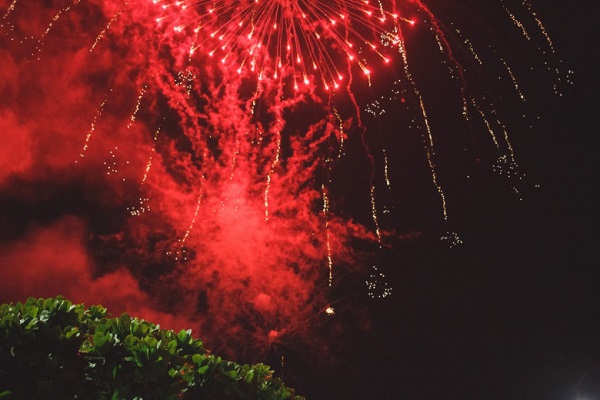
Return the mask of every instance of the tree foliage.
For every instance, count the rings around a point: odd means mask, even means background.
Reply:
[[[211,354],[203,348],[202,341],[193,338],[189,329],[178,333],[161,329],[158,325],[124,314],[112,319],[103,306],[94,305],[88,308],[60,297],[44,299],[29,298],[25,303],[0,305],[0,399],[15,399],[137,399],[274,400],[302,400],[292,389],[285,387],[282,381],[274,376],[269,366],[263,364],[241,365]]]

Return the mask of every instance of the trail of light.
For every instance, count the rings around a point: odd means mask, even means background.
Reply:
[[[192,64],[192,58],[196,51],[197,47],[196,43],[197,43],[200,30],[199,26],[194,29],[194,37],[189,47],[188,56],[188,63]]]
[[[497,149],[501,148],[500,146],[495,133],[489,121],[484,112],[475,99],[472,96],[470,99],[472,104],[482,119]],[[504,66],[512,80],[515,89],[522,101],[526,101],[525,97],[522,92],[517,80],[509,65],[504,59],[500,58],[501,62]],[[503,129],[505,140],[511,154],[511,158],[515,159],[513,151],[508,135],[508,133],[505,126],[497,119],[496,121]],[[481,65],[483,64],[481,59],[468,39],[464,41],[468,46],[470,52],[473,56],[474,60]],[[495,110],[492,106],[492,113],[496,114]],[[468,113],[465,112],[466,119],[468,120]],[[460,68],[456,61],[452,59],[455,64]],[[460,31],[456,29],[456,32],[460,35]],[[445,43],[449,46],[448,42],[442,42]],[[462,78],[462,71],[461,76]]]
[[[44,40],[51,30],[56,22],[60,19],[63,14],[67,13],[71,10],[73,6],[75,6],[81,2],[81,0],[74,0],[73,3],[57,11],[52,20],[48,25],[46,29],[42,34],[38,40],[38,46],[37,51],[40,52],[43,45]]]
[[[339,139],[338,141],[339,143],[337,159],[341,159],[344,154],[344,144],[345,136],[343,122],[341,117],[337,109],[334,106],[333,111],[334,115],[338,122]]]
[[[147,89],[147,85],[144,85],[140,90],[136,103],[134,110],[130,116],[129,121],[127,125],[127,129],[130,129],[133,124],[135,121],[141,105],[141,102]]]
[[[387,153],[385,149],[386,148],[382,148],[382,152],[384,157],[384,175],[386,184],[389,190],[390,188],[391,190],[391,181],[389,175],[389,163]]]
[[[152,211],[149,202],[149,198],[140,196],[137,201],[136,205],[128,207],[127,208],[131,216],[139,216],[146,212]],[[156,145],[155,143],[151,148],[146,165],[143,176],[140,183],[139,188],[141,194],[144,185],[147,179],[151,169],[153,161],[153,158],[156,152]],[[156,143],[161,130],[160,126],[154,131],[153,141]]]
[[[327,254],[328,276],[328,286],[331,287],[333,283],[333,266],[331,246],[331,235],[329,223],[329,199],[325,185],[322,185],[323,213],[325,221],[326,244]]]
[[[108,97],[112,89],[111,89],[105,97],[99,107],[91,123],[90,128],[87,134],[80,154],[80,158],[84,158],[87,150],[89,146],[89,143],[94,132],[95,132],[98,119],[102,116],[105,106],[108,101]],[[74,163],[78,163],[77,159]]]
[[[424,140],[427,162],[431,173],[432,181],[438,192],[441,202],[444,220],[448,219],[447,205],[444,191],[442,187],[439,183],[435,165],[433,159],[433,155],[435,154],[433,138],[425,106],[419,93],[415,87],[415,92],[418,97],[420,108],[426,128],[427,136],[426,134],[427,140]]]
[[[349,76],[348,83],[346,87],[347,92],[355,109],[358,129],[360,130],[360,136],[361,142],[369,163],[370,198],[371,208],[371,217],[373,221],[378,242],[381,246],[382,242],[381,235],[381,230],[379,224],[377,207],[375,195],[375,187],[374,183],[375,173],[375,165],[373,157],[367,144],[365,138],[366,129],[362,123],[361,110],[358,104],[355,96],[351,88],[353,80],[353,76],[350,70],[350,64],[348,64]]]
[[[264,194],[265,218],[265,222],[268,222],[269,218],[269,194],[271,183],[272,177],[272,173],[273,175],[275,169],[279,162],[281,153],[281,133],[278,131],[276,135],[276,145],[275,156],[271,164],[267,177],[267,181]]]
[[[542,21],[537,14],[537,13],[531,4],[528,0],[522,0],[522,4],[528,11],[531,16],[534,20],[552,55],[556,55],[556,51],[555,46],[551,37]],[[562,90],[558,83],[560,83],[572,84],[571,77],[573,71],[567,71],[565,75],[556,64],[552,65],[553,64],[546,61],[547,69],[555,74],[557,82],[559,82],[554,84],[554,91],[556,95],[561,96],[563,95]],[[509,11],[509,14],[517,26],[521,28],[524,33],[524,35],[529,41],[530,35],[525,30],[522,24],[515,19]],[[559,59],[558,63],[560,63]]]
[[[522,4],[527,8],[536,22],[536,23],[545,39],[550,49],[553,54],[555,53],[555,50],[553,42],[550,36],[547,31],[545,26],[539,18],[536,13],[532,6],[527,0],[523,0]]]
[[[110,29],[112,24],[120,17],[123,12],[128,6],[128,2],[126,1],[123,3],[124,7],[122,8],[113,15],[103,29],[97,36],[89,51],[92,52],[94,51],[100,41],[104,38],[106,34]]]
[[[555,47],[553,42],[545,26],[535,11],[532,6],[527,0],[523,0],[523,5],[529,10],[535,21],[540,31],[544,37],[549,48],[552,54],[555,55],[556,53]],[[554,73],[558,82],[562,83],[563,79],[566,84],[573,84],[571,77],[574,71],[568,70],[565,76],[557,66],[553,67],[548,63],[548,70]],[[563,96],[562,88],[556,83],[554,85],[554,90],[555,94],[559,96]]]
[[[198,197],[193,215],[189,225],[182,238],[179,240],[180,244],[179,249],[175,255],[174,253],[174,259],[177,261],[181,260],[186,262],[186,248],[185,250],[186,243],[190,236],[194,228],[201,207],[204,194],[203,193],[203,189],[205,177],[201,175],[199,187],[199,193]]]
[[[525,27],[521,22],[508,8],[504,3],[502,0],[499,2],[503,5],[502,6],[509,16],[510,18],[513,22],[521,31],[526,40],[531,40],[531,38]]]
[[[483,65],[483,62],[479,55],[476,51],[474,47],[472,42],[467,38],[464,38],[462,35],[461,30],[457,28],[455,31],[458,37],[460,37],[467,46],[467,47],[473,58],[479,65]]]
[[[505,125],[497,118],[496,121],[498,125],[502,128],[504,136],[504,140],[507,146],[511,160],[514,164],[515,160],[515,156],[512,144],[509,137],[508,131]]]
[[[382,241],[381,234],[381,230],[378,219],[378,212],[376,204],[376,200],[375,191],[376,189],[374,185],[372,185],[370,191],[370,195],[371,209],[372,219],[375,225],[375,231],[377,238],[378,241],[381,247]]]
[[[447,59],[450,63],[448,67],[451,76],[458,80],[460,83],[459,89],[462,102],[463,117],[468,121],[468,112],[467,101],[465,93],[465,81],[462,67],[455,57],[452,47],[448,41],[444,32],[444,29],[438,19],[428,7],[420,1],[418,1],[419,6],[426,14],[434,31],[436,41],[442,54],[446,54]]]
[[[152,162],[153,156],[156,152],[156,145],[152,146],[150,156],[149,154],[148,161],[146,167],[144,171],[144,174],[140,184],[140,190],[144,184],[145,183],[152,165]],[[158,139],[158,136],[161,130],[161,129],[160,125],[155,132],[153,139],[155,143]]]
[[[149,204],[150,199],[146,197],[142,197],[140,193],[140,197],[139,197],[135,206],[131,206],[127,208],[131,216],[135,217],[143,214],[143,213],[151,211],[151,208]],[[147,179],[153,164],[153,158],[156,153],[156,145],[155,143],[151,148],[146,165],[143,176],[140,183],[139,188],[141,194],[144,185]],[[161,130],[160,126],[154,131],[153,141],[156,143]]]
[[[19,0],[13,0],[13,1],[9,6],[5,13],[3,15],[2,19],[5,20],[15,8],[16,5]]]
[[[447,221],[448,217],[446,199],[444,191],[438,180],[436,169],[433,159],[433,155],[435,152],[433,138],[426,109],[419,91],[410,71],[408,61],[405,45],[401,35],[401,31],[398,31],[398,49],[403,61],[403,68],[404,74],[412,89],[413,94],[417,98],[422,118],[426,128],[427,135],[423,136],[427,162],[433,183],[437,191],[441,201],[442,212],[444,221]]]
[[[525,97],[522,92],[519,84],[518,83],[516,78],[507,62],[503,59],[501,59],[502,64],[504,65],[508,73],[512,80],[514,87],[518,94],[521,100],[525,102],[526,101]]]
[[[494,144],[497,149],[500,149],[500,146],[498,140],[494,131],[488,119],[483,111],[479,105],[474,98],[471,98],[471,103],[473,106],[478,112],[480,116],[486,127],[486,129],[492,139]]]

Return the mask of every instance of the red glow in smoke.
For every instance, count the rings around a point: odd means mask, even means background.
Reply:
[[[443,27],[421,1],[360,2],[356,1],[148,1],[54,0],[41,3],[28,0],[0,0],[0,129],[4,144],[0,148],[0,190],[16,217],[0,224],[16,230],[2,235],[0,261],[10,279],[2,279],[0,301],[22,300],[26,296],[66,295],[76,301],[105,304],[115,313],[126,311],[162,323],[165,328],[193,327],[212,349],[254,355],[293,338],[309,343],[320,318],[335,314],[329,303],[328,291],[356,260],[350,241],[357,239],[380,245],[385,232],[379,228],[374,172],[376,163],[365,138],[360,107],[352,90],[356,80],[366,91],[374,80],[397,67],[403,85],[397,101],[415,107],[425,157],[423,161],[447,219],[445,194],[437,176],[435,152],[426,105],[409,68],[403,26],[415,24],[402,16],[421,12],[431,28],[435,50],[442,54],[442,70],[450,73],[450,81],[464,83],[463,71]],[[370,198],[373,232],[358,223],[341,219],[330,210],[329,192],[336,163],[344,156],[348,131],[358,135],[369,160],[364,176],[371,176],[365,191]],[[496,150],[514,163],[512,148],[493,105],[483,105],[462,86],[453,97],[466,116],[489,128]],[[369,112],[379,116],[384,111],[376,101]],[[386,186],[390,188],[387,156],[384,149]],[[390,90],[389,81],[378,82]]]
[[[312,325],[327,308],[328,259],[350,264],[352,252],[345,243],[351,237],[370,237],[361,226],[324,215],[321,188],[327,177],[315,178],[325,159],[338,151],[340,138],[339,123],[309,85],[290,98],[284,94],[284,87],[233,72],[234,65],[204,60],[204,53],[190,58],[193,37],[158,27],[155,21],[161,10],[144,1],[124,7],[121,2],[67,2],[58,0],[43,6],[25,1],[16,2],[3,20],[2,88],[1,131],[11,133],[2,153],[2,183],[7,194],[26,186],[30,192],[21,200],[38,210],[60,201],[65,186],[71,187],[78,199],[62,198],[67,207],[43,217],[42,226],[31,225],[24,230],[21,238],[3,249],[2,265],[11,272],[3,282],[3,301],[20,300],[27,296],[65,295],[73,300],[105,304],[115,313],[126,311],[157,321],[167,328],[192,327],[215,351],[236,348],[254,355],[291,336],[310,342]],[[288,126],[285,118],[304,106],[312,116],[297,126]],[[80,200],[91,203],[82,212]],[[63,187],[45,193],[46,186]]]

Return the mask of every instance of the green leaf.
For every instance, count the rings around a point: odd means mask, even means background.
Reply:
[[[168,342],[167,349],[170,354],[175,355],[177,351],[178,345],[176,340],[172,340]]]
[[[50,311],[46,310],[42,310],[39,314],[39,319],[41,322],[46,323],[49,321],[50,317]]]
[[[206,356],[204,355],[198,354],[194,354],[192,357],[192,362],[197,365],[202,365],[202,363],[206,360]]]
[[[149,347],[153,347],[151,348],[157,347],[157,344],[159,344],[159,341],[155,338],[151,336],[146,336],[144,339],[144,343]]]
[[[109,340],[110,334],[106,334],[106,335],[102,332],[96,332],[93,338],[93,342],[96,347],[100,349],[104,347],[104,346],[108,341]]]
[[[70,329],[64,334],[65,338],[69,339],[73,336],[79,333],[79,329],[76,327],[71,327],[71,329]]]
[[[204,366],[199,367],[197,371],[198,371],[198,374],[203,375],[205,374],[209,367],[208,365],[204,365]]]
[[[39,309],[37,306],[30,305],[25,308],[25,316],[27,316],[31,318],[35,318],[37,316]]]
[[[42,304],[42,307],[46,310],[50,310],[54,308],[56,303],[56,299],[51,298],[45,299]]]
[[[227,373],[227,374],[230,378],[235,379],[233,380],[237,379],[238,375],[237,371],[233,370],[232,370]]]
[[[30,330],[36,326],[36,324],[40,321],[36,318],[32,318],[27,324],[24,329],[26,330]]]
[[[124,330],[129,330],[130,324],[131,326],[131,320],[132,322],[130,315],[126,313],[124,313],[119,317],[118,321],[119,323],[119,327],[123,329]]]

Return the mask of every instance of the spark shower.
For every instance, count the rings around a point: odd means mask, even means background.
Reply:
[[[0,129],[4,142],[0,162],[0,191],[15,210],[25,210],[6,223],[16,234],[4,238],[0,260],[7,271],[2,287],[8,302],[27,296],[65,295],[76,301],[94,302],[160,322],[166,328],[193,327],[211,348],[250,358],[283,343],[316,343],[315,329],[336,317],[336,288],[346,280],[361,280],[365,295],[379,300],[394,293],[380,268],[367,263],[368,255],[404,237],[395,224],[394,199],[412,196],[397,160],[412,158],[427,184],[432,207],[424,211],[438,219],[447,247],[460,246],[462,237],[452,229],[452,202],[444,178],[458,146],[471,159],[484,159],[518,198],[523,194],[523,177],[511,139],[511,112],[528,108],[527,65],[521,54],[537,52],[531,59],[538,72],[553,82],[557,95],[564,80],[550,35],[528,0],[479,2],[399,0],[361,1],[278,0],[192,1],[4,0],[0,2]]]

